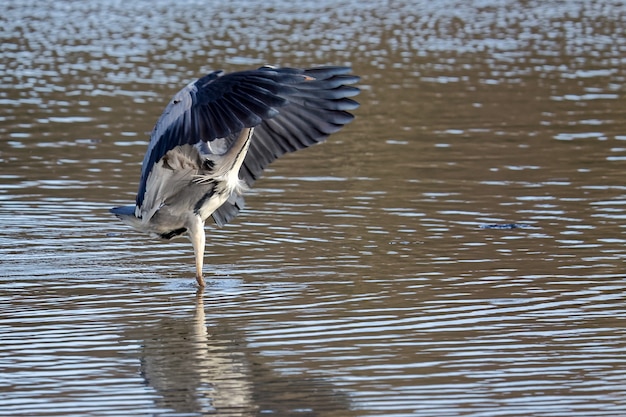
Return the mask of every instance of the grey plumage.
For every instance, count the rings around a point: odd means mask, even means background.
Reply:
[[[262,67],[256,70],[242,71],[224,75],[221,71],[213,72],[187,85],[172,98],[154,127],[143,163],[135,206],[116,207],[110,211],[135,229],[167,239],[187,232],[193,244],[196,258],[196,277],[199,285],[204,286],[202,271],[205,239],[204,222],[211,216],[219,227],[232,220],[243,207],[243,192],[257,180],[266,166],[281,155],[301,149],[323,141],[355,118],[349,111],[358,107],[358,103],[350,98],[358,94],[360,89],[350,85],[360,80],[346,67],[321,67],[306,69]]]

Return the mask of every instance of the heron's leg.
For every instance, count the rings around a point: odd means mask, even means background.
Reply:
[[[202,274],[203,274],[203,263],[205,244],[205,237],[204,222],[198,215],[194,215],[194,217],[189,228],[189,235],[193,246],[196,264],[196,279],[199,286],[204,288],[205,284]]]

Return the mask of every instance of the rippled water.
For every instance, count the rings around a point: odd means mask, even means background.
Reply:
[[[626,416],[626,187],[623,174],[626,157],[626,5],[619,1],[536,1],[338,2],[181,2],[8,1],[0,18],[0,354],[0,415],[23,416],[119,415],[172,416],[226,415],[329,416]],[[350,64],[363,79],[357,120],[324,144],[277,161],[248,196],[246,210],[223,230],[210,227],[206,259],[207,289],[196,295],[192,247],[186,239],[163,244],[131,231],[107,213],[109,207],[133,201],[147,136],[169,96],[194,78],[212,69],[238,70],[267,63],[285,65]]]

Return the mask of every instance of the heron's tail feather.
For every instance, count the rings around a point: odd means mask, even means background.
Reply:
[[[135,216],[135,206],[118,206],[120,207],[115,207],[109,210],[111,213],[119,217],[120,216]]]
[[[109,210],[113,214],[117,217],[124,223],[136,229],[142,230],[141,225],[142,224],[141,219],[138,219],[135,215],[135,205],[131,206],[125,206],[115,207]]]

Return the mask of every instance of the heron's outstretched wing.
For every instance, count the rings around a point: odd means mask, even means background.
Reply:
[[[346,111],[359,106],[347,97],[357,95],[359,89],[345,85],[357,82],[358,77],[347,75],[351,69],[343,67],[324,67],[308,69],[262,67],[256,70],[244,71],[224,75],[221,71],[213,72],[186,86],[174,96],[155,125],[143,163],[140,183],[136,201],[137,213],[154,211],[142,209],[150,175],[155,165],[172,149],[186,144],[193,145],[203,142],[215,144],[204,148],[219,154],[226,153],[242,129],[256,127],[249,151],[240,172],[242,178],[249,186],[256,180],[267,165],[282,154],[306,147],[322,141],[354,117]],[[232,196],[213,216],[219,226],[233,219],[243,204],[241,196]]]
[[[306,78],[300,70],[284,69],[276,70],[266,67],[256,70],[237,72],[225,75],[220,71],[213,72],[188,85],[177,93],[168,104],[152,131],[149,146],[143,161],[141,179],[136,201],[138,208],[142,205],[148,178],[155,164],[169,151],[178,146],[188,144],[193,145],[201,141],[207,142],[222,138],[236,138],[238,132],[244,128],[258,126],[262,121],[278,114],[278,108],[287,104],[287,97],[295,92],[293,85],[303,82]]]
[[[323,141],[331,134],[337,131],[344,125],[353,120],[354,116],[347,111],[358,108],[358,103],[349,98],[358,94],[360,89],[349,85],[357,82],[360,78],[348,73],[352,70],[347,67],[319,67],[305,70],[301,73],[306,77],[306,81],[295,84],[286,98],[286,104],[280,108],[277,115],[263,120],[254,130],[254,136],[239,175],[250,187],[258,179],[266,166],[283,154],[301,149]],[[243,206],[243,197],[234,196],[214,212],[213,217],[216,223],[221,226],[235,217]]]

